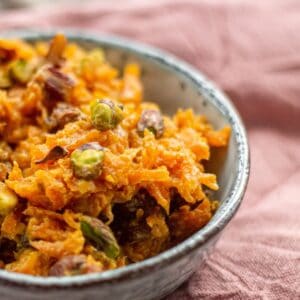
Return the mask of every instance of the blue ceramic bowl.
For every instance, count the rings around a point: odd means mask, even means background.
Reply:
[[[245,191],[249,174],[249,150],[244,126],[237,112],[229,99],[197,70],[171,55],[150,47],[128,40],[116,37],[96,36],[84,33],[72,32],[65,33],[70,39],[88,48],[101,47],[105,50],[109,61],[116,67],[121,68],[127,61],[137,61],[142,67],[142,78],[145,89],[145,95],[146,99],[159,103],[165,113],[173,113],[180,107],[191,107],[197,112],[206,115],[217,129],[229,123],[233,131],[228,149],[218,159],[218,179],[221,187],[216,196],[221,202],[220,208],[206,226],[177,246],[154,257],[116,270],[107,271],[102,273],[60,278],[56,277],[45,278],[7,272],[0,269],[0,299],[28,300],[41,299],[63,299],[67,300],[92,299],[144,300],[151,299],[159,299],[167,295],[190,277],[201,264],[215,243],[224,228],[232,218],[239,207]],[[6,33],[4,37],[18,37],[29,41],[48,40],[53,36],[54,32],[27,31]]]

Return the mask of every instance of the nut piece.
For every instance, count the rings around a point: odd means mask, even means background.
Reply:
[[[110,129],[114,129],[122,120],[123,119],[123,115],[122,106],[120,106],[108,99],[105,99],[101,100],[97,100],[91,103],[91,115],[92,123],[94,127],[101,131],[105,131]]]
[[[15,193],[8,188],[4,183],[0,182],[0,215],[4,216],[6,215],[15,208],[16,204],[17,206],[18,199]]]
[[[77,108],[69,104],[63,102],[59,102],[54,109],[51,114],[48,120],[47,119],[47,124],[50,132],[54,132],[58,130],[63,129],[66,124],[72,122],[79,120],[82,114],[80,110]]]
[[[67,100],[71,92],[71,91],[75,84],[74,80],[67,74],[60,72],[62,71],[58,68],[52,67],[50,67],[42,69],[42,75],[44,79],[44,89],[47,100],[53,102],[52,105],[57,101],[63,101]]]
[[[49,276],[68,276],[84,274],[95,272],[99,272],[103,270],[100,267],[96,265],[88,264],[87,260],[85,256],[86,255],[69,255],[71,256],[66,256],[62,258],[58,261],[50,268],[49,272]]]
[[[94,179],[100,176],[102,171],[102,164],[104,156],[104,150],[97,142],[88,143],[83,145],[75,150],[71,155],[71,162],[74,174],[78,178],[88,179],[89,180]]]
[[[81,220],[81,229],[85,238],[95,245],[99,250],[103,250],[108,257],[115,259],[120,255],[120,248],[117,242],[111,229],[100,220],[99,219],[85,216]]]
[[[62,158],[68,154],[68,151],[64,148],[58,145],[58,146],[53,147],[43,159],[35,161],[36,164],[39,164],[48,162],[53,162],[61,158]]]
[[[164,129],[164,125],[163,118],[160,112],[156,110],[144,110],[141,115],[140,119],[137,125],[137,132],[142,138],[144,134],[144,130],[147,129],[152,132],[155,136],[157,138],[161,137],[163,135]]]
[[[13,62],[10,68],[10,74],[13,79],[22,84],[23,84],[27,83],[30,79],[33,73],[33,68],[29,63],[24,60],[18,60],[14,62]]]

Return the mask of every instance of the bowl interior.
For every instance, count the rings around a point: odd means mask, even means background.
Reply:
[[[195,112],[206,116],[216,129],[219,129],[226,125],[231,125],[227,115],[223,113],[211,100],[214,92],[212,90],[207,93],[201,89],[183,73],[178,70],[171,69],[158,61],[154,61],[150,57],[146,57],[138,53],[130,52],[107,45],[103,44],[102,47],[105,51],[109,62],[120,70],[129,62],[137,62],[141,67],[145,101],[151,101],[159,104],[165,114],[172,115],[180,108],[192,108]],[[211,159],[206,165],[208,171],[217,174],[220,188],[214,195],[221,203],[228,197],[231,187],[234,182],[237,169],[237,142],[233,132],[228,147],[224,148],[213,149]],[[94,48],[95,44],[84,42],[84,46],[88,48]]]
[[[172,115],[180,108],[192,108],[196,113],[205,115],[217,130],[226,125],[231,125],[227,115],[222,112],[211,100],[214,94],[213,90],[206,91],[198,86],[183,73],[180,70],[172,69],[158,61],[137,52],[130,51],[102,43],[97,45],[93,42],[74,39],[84,47],[88,49],[92,49],[96,46],[101,47],[104,51],[109,62],[121,71],[127,63],[136,62],[141,66],[142,81],[144,88],[144,97],[146,101],[151,101],[159,104],[165,114]],[[213,149],[212,154],[212,158],[206,165],[208,171],[217,174],[220,188],[214,195],[221,203],[228,197],[231,187],[234,182],[237,168],[237,146],[234,134],[232,134],[228,148]]]
[[[137,62],[142,68],[142,80],[144,87],[144,97],[146,101],[152,101],[158,103],[165,114],[174,114],[178,108],[192,108],[197,113],[205,115],[217,130],[227,124],[232,128],[232,132],[228,148],[213,152],[212,162],[207,165],[208,170],[217,174],[220,190],[214,195],[221,203],[220,207],[207,226],[186,241],[177,246],[177,250],[169,250],[156,257],[150,259],[119,270],[108,271],[98,275],[93,274],[84,277],[97,280],[101,277],[108,279],[110,275],[122,276],[131,270],[157,264],[162,260],[166,261],[171,257],[181,254],[183,255],[187,248],[191,249],[202,244],[209,238],[220,231],[229,221],[238,207],[244,193],[248,177],[249,167],[249,156],[247,142],[244,128],[238,114],[228,99],[206,79],[193,68],[181,61],[156,49],[113,37],[105,37],[99,38],[77,34],[69,33],[69,38],[87,48],[101,47],[105,50],[108,61],[114,66],[121,70],[127,62]],[[32,41],[50,38],[54,33],[45,34],[27,32],[23,33],[18,32],[10,34]],[[41,284],[59,282],[48,278],[45,282],[43,278],[35,281]],[[60,280],[62,284],[68,282],[76,281],[75,277]],[[26,279],[21,274],[19,278]]]

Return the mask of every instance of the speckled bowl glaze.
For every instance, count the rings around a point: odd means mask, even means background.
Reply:
[[[72,32],[65,32],[69,39],[77,42],[85,47],[102,47],[106,52],[108,60],[116,67],[122,68],[127,61],[137,61],[142,67],[142,78],[145,89],[145,98],[160,104],[164,113],[173,113],[180,107],[184,108],[191,107],[197,112],[206,115],[217,129],[228,123],[233,130],[228,149],[216,158],[218,162],[218,170],[213,166],[208,166],[218,173],[220,188],[216,196],[221,202],[220,207],[212,219],[205,227],[177,246],[155,257],[116,270],[108,271],[102,273],[60,278],[56,277],[43,278],[7,272],[0,269],[0,299],[17,299],[27,300],[42,299],[46,300],[51,299],[77,300],[82,299],[102,299],[135,300],[159,299],[167,295],[190,277],[195,270],[199,267],[215,243],[224,228],[232,218],[239,207],[245,191],[249,174],[249,152],[246,134],[243,124],[237,112],[228,98],[221,92],[197,70],[171,55],[150,47],[128,40],[116,37],[96,36],[84,33]],[[23,38],[29,41],[46,40],[53,36],[54,32],[40,32],[28,31],[4,33],[2,37],[16,37]]]

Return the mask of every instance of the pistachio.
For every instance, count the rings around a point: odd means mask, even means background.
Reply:
[[[30,246],[30,242],[27,235],[24,233],[25,234],[21,235],[19,241],[17,245],[17,251],[19,251],[25,248],[31,247]]]
[[[104,150],[97,142],[88,143],[83,145],[75,150],[71,155],[71,162],[74,174],[76,177],[86,179],[94,179],[100,176],[102,171],[102,164],[104,156]]]
[[[8,188],[4,183],[0,182],[0,215],[4,216],[6,215],[15,208],[16,204],[17,206],[18,199],[15,193]]]
[[[7,264],[13,262],[15,259],[14,253],[17,249],[17,243],[13,240],[7,239],[9,238],[2,237],[0,240],[0,260]]]
[[[72,122],[76,121],[81,118],[81,111],[77,108],[69,104],[63,102],[59,102],[54,109],[51,114],[48,120],[47,119],[47,124],[50,132],[54,132],[58,130],[63,129],[66,124]]]
[[[65,276],[85,274],[93,272],[99,272],[103,270],[99,267],[100,266],[90,264],[88,263],[85,255],[69,255],[71,256],[66,256],[57,261],[50,269],[49,272],[49,276]]]
[[[57,101],[64,101],[68,99],[73,88],[75,84],[74,80],[67,74],[63,73],[59,68],[53,67],[42,68],[41,74],[43,78],[44,84],[44,90],[46,98],[46,103],[45,103],[48,108],[52,109],[55,105]]]
[[[108,257],[115,259],[120,255],[120,248],[117,242],[111,229],[100,220],[99,219],[85,216],[81,220],[81,229],[85,238],[95,245],[99,250],[103,250]]]
[[[156,110],[144,110],[141,115],[140,119],[137,125],[137,131],[139,135],[143,137],[144,133],[144,130],[147,129],[152,132],[155,136],[157,138],[161,137],[163,135],[164,129],[164,125],[163,118],[160,112]]]
[[[110,129],[114,129],[122,120],[123,119],[123,115],[122,106],[116,104],[112,101],[108,99],[105,99],[101,100],[97,100],[91,103],[91,117],[92,123],[94,127],[101,131],[105,131]]]
[[[33,73],[33,69],[31,65],[27,62],[24,60],[17,60],[12,63],[10,67],[10,74],[12,78],[13,79],[18,82],[22,84],[23,84],[27,83],[30,79]]]

